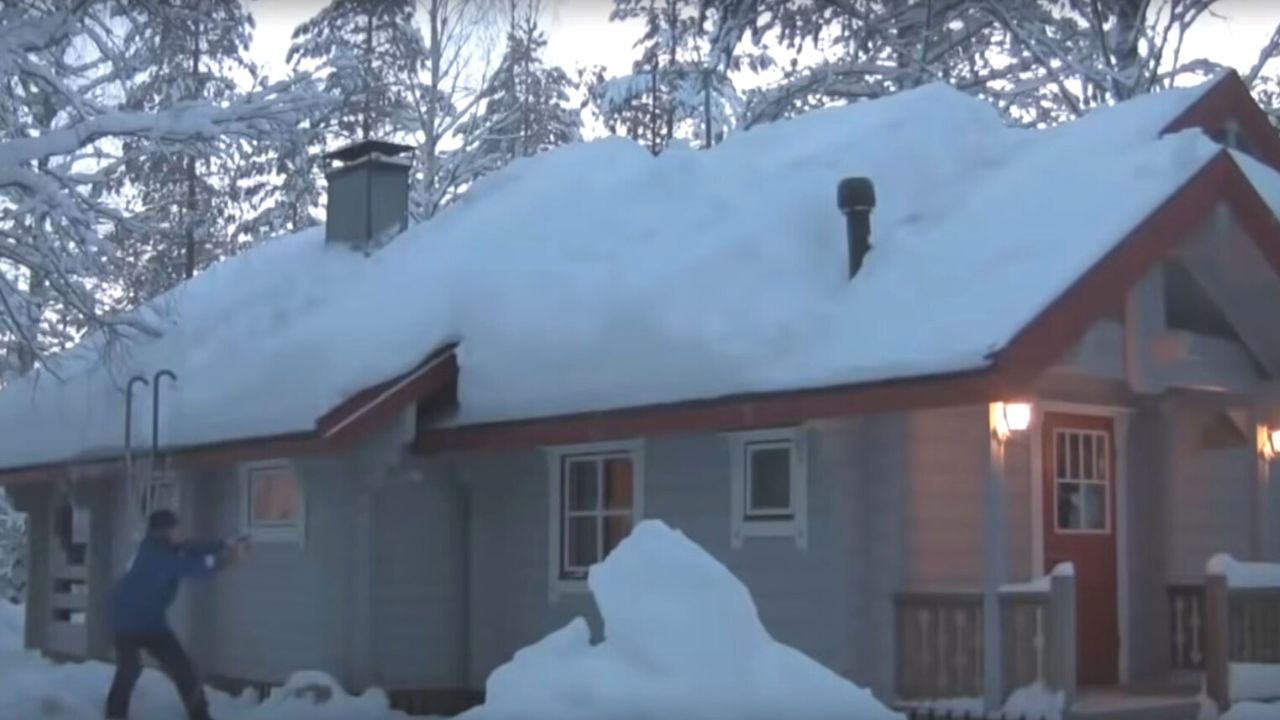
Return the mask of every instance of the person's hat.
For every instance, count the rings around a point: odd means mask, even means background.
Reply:
[[[148,532],[157,532],[170,530],[178,526],[179,522],[177,515],[173,511],[166,509],[153,511],[149,516],[147,522],[147,526]]]

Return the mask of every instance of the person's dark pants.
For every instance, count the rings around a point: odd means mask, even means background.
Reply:
[[[162,670],[174,683],[191,720],[208,720],[207,702],[193,665],[176,636],[168,628],[157,632],[139,633],[116,633],[115,644],[117,667],[107,700],[106,713],[107,720],[123,720],[127,719],[130,697],[142,670],[141,652],[146,651],[160,666]]]

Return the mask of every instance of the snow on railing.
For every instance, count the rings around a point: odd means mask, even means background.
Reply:
[[[1216,555],[1206,564],[1205,603],[1205,684],[1207,696],[1224,712],[1237,700],[1280,700],[1280,564],[1241,562],[1227,555]]]

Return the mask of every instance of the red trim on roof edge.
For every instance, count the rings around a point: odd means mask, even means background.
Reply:
[[[1273,267],[1280,274],[1280,224],[1226,150],[1216,155],[1013,338],[989,370],[961,374],[893,380],[835,387],[626,408],[608,411],[445,428],[420,428],[414,447],[420,453],[511,448],[591,442],[697,430],[736,430],[795,424],[809,420],[870,413],[988,402],[1027,394],[1033,381],[1083,335],[1094,321],[1119,305],[1128,289],[1222,201],[1227,202]]]
[[[452,387],[458,372],[455,343],[442,347],[409,371],[358,392],[317,419],[315,431],[310,432],[234,440],[169,450],[164,453],[181,466],[234,463],[258,459],[301,456],[341,448],[391,421],[396,414],[420,400]],[[118,454],[105,457],[77,459],[18,468],[0,469],[0,483],[13,484],[56,480],[65,476],[66,468],[72,467],[101,469],[117,465],[122,461]]]
[[[1212,87],[1198,100],[1167,125],[1161,133],[1171,133],[1198,126],[1210,132],[1222,129],[1229,121],[1234,120],[1245,140],[1254,151],[1258,160],[1280,171],[1280,137],[1267,116],[1254,99],[1249,89],[1235,70],[1229,70],[1214,82]]]

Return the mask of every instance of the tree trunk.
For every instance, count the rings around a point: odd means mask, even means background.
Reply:
[[[372,98],[373,90],[372,85],[374,81],[373,74],[369,70],[372,61],[374,49],[373,40],[373,14],[376,10],[370,6],[366,11],[365,44],[363,62],[365,70],[365,82],[362,121],[362,140],[371,140],[372,128]]]
[[[193,154],[186,157],[186,197],[184,222],[185,228],[185,246],[184,279],[191,279],[194,275],[196,264],[196,224],[197,202],[197,161]],[[191,66],[192,78],[198,89],[192,94],[198,96],[202,94],[198,88],[199,84],[201,52],[200,39],[200,24],[196,23],[194,27]]]

